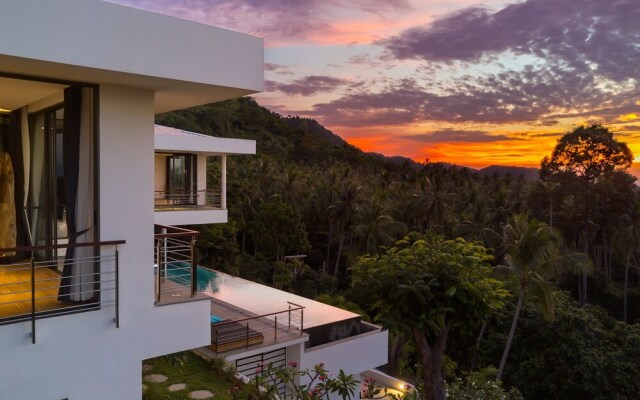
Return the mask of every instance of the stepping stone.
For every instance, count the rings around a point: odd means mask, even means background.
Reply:
[[[166,376],[159,374],[148,374],[143,377],[143,380],[147,382],[156,383],[161,383],[167,381],[168,378]]]
[[[213,393],[207,390],[197,390],[189,393],[189,398],[196,399],[206,399],[211,398],[213,397]]]
[[[187,385],[184,383],[179,383],[177,384],[173,384],[168,387],[168,389],[170,392],[174,392],[186,389]]]
[[[144,394],[148,388],[146,385],[142,384],[142,393]]]
[[[153,365],[149,364],[143,364],[142,369],[143,372],[148,372],[152,370],[153,369]]]

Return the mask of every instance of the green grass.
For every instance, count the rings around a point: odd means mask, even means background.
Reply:
[[[143,363],[153,366],[151,371],[143,372],[143,375],[150,374],[161,374],[168,377],[167,381],[162,383],[157,383],[143,382],[148,388],[144,399],[153,400],[182,400],[186,399],[189,392],[196,390],[208,390],[214,393],[214,399],[219,400],[232,400],[232,396],[229,393],[232,383],[225,373],[212,368],[211,364],[190,352],[185,352],[184,363],[180,364],[174,363],[163,357],[147,360]],[[173,384],[184,383],[188,386],[183,390],[175,392],[169,392],[168,387]]]

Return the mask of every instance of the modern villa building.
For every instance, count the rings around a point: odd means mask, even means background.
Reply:
[[[135,399],[141,395],[141,360],[195,348],[210,357],[224,357],[241,368],[272,356],[307,367],[323,361],[332,372],[341,368],[354,375],[387,362],[387,333],[378,327],[363,323],[357,315],[220,273],[197,269],[192,251],[197,233],[178,226],[226,222],[226,156],[255,153],[255,141],[216,138],[154,125],[155,114],[251,94],[263,90],[263,40],[243,34],[95,0],[19,0],[0,3],[0,159],[0,400]],[[218,164],[218,181],[208,187],[206,163]]]

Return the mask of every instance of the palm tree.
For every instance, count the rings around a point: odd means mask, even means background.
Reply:
[[[556,299],[551,280],[559,274],[565,266],[572,266],[586,272],[590,268],[590,263],[586,255],[578,253],[563,255],[560,251],[560,236],[558,232],[544,223],[522,214],[513,215],[512,223],[504,227],[504,239],[507,252],[505,259],[506,265],[497,267],[515,276],[519,282],[518,298],[510,330],[497,374],[497,381],[501,380],[504,369],[515,332],[525,295],[529,292],[534,296],[542,308],[545,318],[549,320],[553,318]]]
[[[329,217],[332,230],[339,233],[339,243],[336,258],[336,262],[333,275],[337,276],[339,270],[340,260],[344,244],[345,237],[350,226],[354,215],[356,211],[356,206],[359,201],[359,197],[360,187],[348,181],[343,187],[337,199],[329,208]]]
[[[624,289],[623,296],[623,321],[627,322],[628,279],[629,275],[630,261],[635,252],[640,246],[640,203],[636,202],[627,214],[624,214],[620,217],[618,230],[615,235],[616,242],[621,247],[625,257]]]
[[[379,193],[370,201],[365,201],[361,212],[356,215],[357,224],[352,228],[355,234],[362,239],[363,246],[369,254],[377,254],[379,246],[390,245],[400,238],[406,233],[407,228],[404,223],[394,220],[391,216],[386,214],[382,204],[382,197]]]

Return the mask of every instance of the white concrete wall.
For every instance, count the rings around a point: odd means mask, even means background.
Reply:
[[[338,373],[340,369],[344,370],[346,374],[359,374],[367,370],[383,365],[387,363],[388,350],[388,332],[385,330],[365,333],[360,335],[308,349],[301,354],[301,369],[310,368],[320,363],[324,363],[326,369],[334,375]]]
[[[4,12],[0,14],[0,37],[15,38],[18,32],[25,32],[16,40],[3,40],[0,44],[0,53],[27,58],[112,71],[117,71],[183,81],[250,89],[260,91],[263,87],[263,40],[252,36],[172,17],[97,0],[25,0],[15,1],[1,0]]]
[[[153,127],[153,92],[106,86],[100,88],[100,225],[101,241],[123,239],[128,242],[120,247],[120,329],[114,325],[114,307],[106,307],[102,310],[45,319],[36,321],[36,344],[30,343],[30,322],[0,326],[0,400],[69,399],[113,400],[139,398],[141,389],[141,360],[151,357],[206,345],[210,342],[209,301],[198,301],[155,308],[153,298],[153,176],[154,172]],[[113,270],[114,264],[102,264],[102,271]],[[113,291],[104,294],[105,301],[113,300]]]
[[[256,141],[254,140],[214,137],[200,134],[189,134],[177,129],[156,125],[155,149],[159,151],[197,153],[206,153],[210,155],[229,154],[256,154]]]
[[[155,223],[161,225],[196,225],[203,224],[228,223],[228,214],[227,210],[207,209],[194,209],[192,210],[168,211],[156,211],[154,219]]]
[[[341,369],[362,383],[365,378],[360,374],[364,372],[387,363],[388,331],[373,331],[353,337],[329,343],[309,349],[304,350],[304,344],[289,346],[287,350],[287,362],[297,362],[301,370],[311,369],[322,362],[326,370],[335,377]],[[341,398],[337,393],[330,395],[330,400],[340,400]],[[300,384],[308,384],[308,378],[302,377]],[[356,399],[362,385],[360,384],[356,392]]]
[[[0,70],[7,72],[94,83],[119,85],[156,91],[155,112],[163,112],[250,94],[263,90],[263,73],[264,52],[262,39],[227,30],[96,0],[0,0],[0,37],[13,39],[0,41]]]
[[[196,185],[199,192],[197,202],[198,205],[204,205],[206,202],[206,192],[200,192],[207,189],[207,158],[206,154],[197,154],[196,157],[197,180]]]

